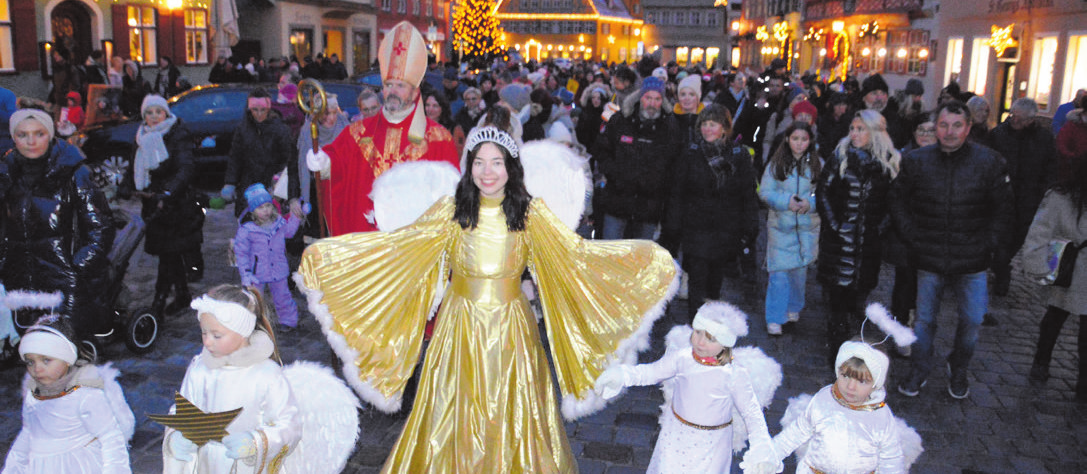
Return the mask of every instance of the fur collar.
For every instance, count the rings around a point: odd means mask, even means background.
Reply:
[[[52,391],[47,387],[42,386],[28,374],[24,377],[24,393],[33,393],[38,392],[45,395],[54,395],[70,389],[77,386],[104,389],[104,382],[98,370],[98,367],[85,361],[81,360],[76,362],[75,366],[70,370],[62,387],[58,384],[59,389],[55,386]]]
[[[238,349],[234,353],[221,357],[214,357],[204,348],[200,355],[201,360],[208,369],[218,369],[226,366],[245,367],[252,366],[271,358],[274,352],[274,344],[266,333],[258,328],[249,338],[249,345]]]

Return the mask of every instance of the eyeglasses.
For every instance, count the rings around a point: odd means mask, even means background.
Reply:
[[[919,128],[915,132],[919,135],[934,135],[936,132],[935,128],[927,129],[929,128],[921,129],[923,128]]]

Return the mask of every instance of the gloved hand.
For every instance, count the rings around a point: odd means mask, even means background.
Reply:
[[[620,106],[614,103],[610,102],[604,105],[602,115],[602,119],[607,123],[613,115],[621,110]]]
[[[522,291],[528,300],[533,300],[537,297],[535,286],[532,280],[522,280],[521,285]]]
[[[322,150],[320,150],[315,154],[312,149],[307,151],[306,160],[307,167],[310,171],[326,173],[331,168],[330,156]]]
[[[301,218],[305,216],[302,204],[298,198],[289,200],[289,205],[290,213],[294,215],[294,217]]]
[[[781,461],[782,457],[777,454],[771,443],[769,444],[762,444],[755,443],[748,449],[739,465],[742,471],[746,474],[776,474],[784,471],[784,463]]]
[[[760,463],[747,464],[741,463],[741,469],[744,474],[776,474],[782,471],[777,469],[777,467],[774,463],[768,462],[762,462]]]
[[[252,435],[248,433],[239,433],[235,434],[230,434],[223,438],[221,442],[227,449],[227,457],[234,459],[242,459],[251,457],[257,455],[257,449],[256,442]]]
[[[613,398],[618,395],[625,386],[625,378],[621,370],[617,368],[611,368],[604,371],[597,379],[594,386],[594,391],[606,400]]]
[[[194,443],[185,437],[179,432],[172,432],[168,441],[168,446],[174,458],[181,461],[186,462],[192,461],[194,456],[198,451],[198,446]]]
[[[235,197],[235,185],[225,184],[220,192],[221,197],[228,202],[233,202]]]

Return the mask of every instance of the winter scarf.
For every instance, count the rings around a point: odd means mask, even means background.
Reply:
[[[736,173],[735,166],[728,160],[728,142],[726,138],[713,143],[701,139],[703,153],[712,172],[715,178],[715,189],[721,189],[732,175]]]
[[[177,121],[177,116],[169,115],[164,121],[154,126],[148,126],[142,123],[138,130],[136,140],[138,146],[133,165],[134,177],[136,190],[143,191],[150,183],[149,171],[157,169],[162,162],[166,161],[169,157],[163,138]]]

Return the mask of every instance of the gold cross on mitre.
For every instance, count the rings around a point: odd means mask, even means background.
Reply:
[[[242,408],[216,413],[207,413],[198,408],[178,392],[175,392],[175,414],[153,415],[147,415],[151,420],[179,431],[187,439],[199,446],[203,445],[212,440],[220,440],[228,434],[226,428],[237,416],[241,412]]]

